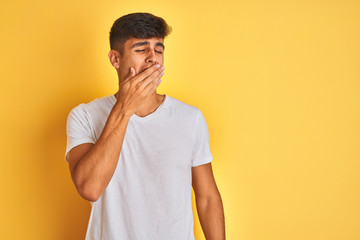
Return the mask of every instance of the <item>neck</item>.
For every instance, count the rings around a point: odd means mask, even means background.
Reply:
[[[152,93],[148,101],[146,101],[140,108],[139,107],[135,113],[137,116],[144,117],[154,112],[161,104],[164,101],[165,95],[161,95],[157,93],[156,94],[156,91]],[[114,94],[117,99],[118,99],[119,91],[115,94]]]

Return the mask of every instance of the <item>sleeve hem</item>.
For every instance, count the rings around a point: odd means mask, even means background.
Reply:
[[[71,146],[67,147],[64,157],[64,160],[68,163],[70,162],[68,162],[66,157],[67,155],[71,150],[72,149],[77,146],[81,144],[87,143],[91,143],[95,144],[95,142],[91,139],[84,139],[77,141],[72,144]]]
[[[192,163],[192,167],[194,167],[198,166],[212,162],[213,158],[211,155],[210,157],[204,158],[200,160],[195,161]]]

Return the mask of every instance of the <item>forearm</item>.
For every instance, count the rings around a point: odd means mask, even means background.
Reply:
[[[206,239],[209,240],[225,240],[225,226],[224,213],[222,201],[220,195],[217,196],[210,199],[202,199],[196,200],[197,209],[200,222]]]
[[[115,171],[121,150],[127,126],[130,116],[124,111],[115,105],[110,113],[103,130],[97,141],[83,158],[79,162],[75,170],[75,180],[78,190],[83,194],[81,195],[86,196],[93,201],[97,200],[106,188],[112,177]]]

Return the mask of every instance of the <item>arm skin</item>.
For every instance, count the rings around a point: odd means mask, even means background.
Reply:
[[[128,77],[124,82],[119,89],[119,95],[117,100],[110,113],[101,135],[95,144],[90,143],[86,143],[76,146],[68,153],[67,157],[69,164],[70,173],[77,190],[84,199],[94,202],[101,196],[111,179],[115,171],[120,154],[127,126],[130,118],[143,103],[148,100],[151,95],[159,84],[158,80],[162,77],[160,65],[154,65],[138,75],[134,75],[136,70],[131,70]]]
[[[118,160],[127,126],[130,116],[124,113],[121,109],[114,107],[102,132],[96,144],[86,143],[80,145],[72,149],[67,156],[68,158],[71,175],[77,190],[84,199],[94,202],[98,199],[109,183],[114,173]]]
[[[211,163],[206,164],[195,167],[192,168],[192,183],[195,195],[197,210],[200,222],[206,239],[209,240],[225,240],[225,228],[224,213],[222,201],[221,197],[219,192],[213,175]]]

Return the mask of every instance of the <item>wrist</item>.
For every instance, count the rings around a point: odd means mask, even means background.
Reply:
[[[112,113],[113,111],[115,115],[119,118],[127,118],[129,119],[133,114],[134,113],[130,111],[118,102],[116,102],[112,110]]]
[[[121,109],[113,108],[107,120],[107,122],[104,128],[103,132],[105,132],[109,134],[112,133],[116,133],[116,135],[121,134],[127,127],[127,125],[131,116],[129,113]]]

